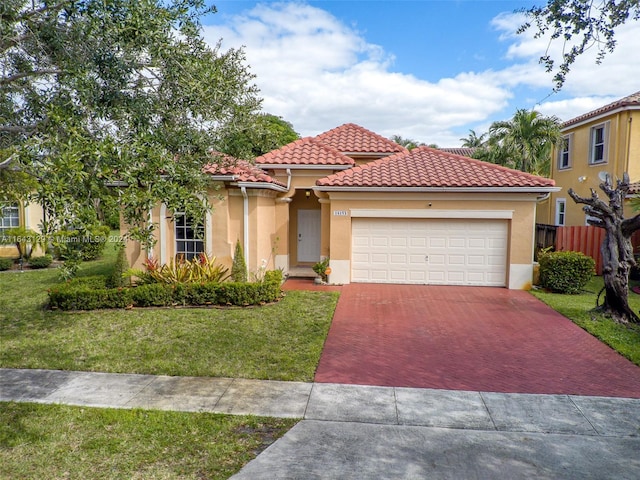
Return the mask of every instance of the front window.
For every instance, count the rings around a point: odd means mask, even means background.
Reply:
[[[0,214],[0,236],[2,236],[10,229],[14,228],[19,227],[19,211],[17,202],[12,204],[2,206]]]
[[[558,168],[559,170],[571,168],[570,156],[571,144],[571,137],[568,136],[563,138],[560,144],[558,151]]]
[[[204,252],[205,248],[204,241],[204,226],[201,224],[195,227],[194,222],[184,214],[176,214],[175,219],[176,256],[187,260],[191,260],[199,254]]]
[[[590,137],[591,135],[590,144],[590,163],[593,164],[605,163],[607,159],[606,145],[607,141],[607,124],[601,124],[591,128]]]
[[[566,208],[566,199],[557,199],[556,202],[556,222],[555,222],[557,226],[565,226]]]

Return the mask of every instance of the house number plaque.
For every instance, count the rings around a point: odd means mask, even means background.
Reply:
[[[348,216],[348,211],[342,210],[334,210],[333,213],[334,216]]]

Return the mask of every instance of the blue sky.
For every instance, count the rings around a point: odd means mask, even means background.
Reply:
[[[314,135],[348,122],[356,123],[388,137],[394,134],[443,147],[459,146],[472,128],[479,134],[487,130],[492,121],[509,119],[517,108],[532,108],[565,120],[640,90],[640,60],[640,22],[635,22],[618,31],[619,48],[598,67],[595,62],[596,49],[589,50],[574,67],[561,93],[552,94],[552,75],[545,72],[537,60],[549,47],[548,38],[534,39],[532,33],[516,36],[515,31],[524,19],[515,10],[530,7],[534,2],[492,0],[386,1],[301,1],[289,2],[215,1],[218,12],[205,20],[205,37],[212,45],[221,39],[223,48],[243,48],[262,97],[264,111],[283,117],[303,136]],[[550,53],[557,57],[561,52],[562,44],[551,43]]]

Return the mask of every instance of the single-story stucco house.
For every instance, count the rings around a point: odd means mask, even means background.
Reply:
[[[310,266],[324,258],[330,258],[329,282],[339,284],[355,282],[494,286],[521,289],[529,288],[532,282],[536,203],[558,189],[551,180],[428,147],[409,150],[356,124],[346,124],[314,137],[305,137],[257,158],[255,164],[239,161],[223,165],[210,164],[204,168],[219,188],[211,191],[210,199],[215,209],[204,220],[204,235],[199,239],[184,216],[174,215],[161,205],[152,211],[152,221],[157,223],[157,241],[152,252],[144,252],[133,241],[127,244],[128,261],[138,267],[148,255],[157,256],[163,264],[178,255],[191,256],[199,252],[215,255],[218,261],[230,267],[236,241],[241,242],[250,272],[262,267],[283,269],[286,274],[295,267]]]

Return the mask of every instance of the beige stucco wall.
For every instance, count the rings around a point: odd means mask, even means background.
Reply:
[[[429,218],[429,212],[434,211],[441,215],[443,211],[449,211],[458,216],[461,211],[473,211],[469,215],[474,218],[482,218],[483,213],[489,216],[494,212],[501,212],[511,217],[508,221],[509,233],[507,276],[507,285],[511,288],[529,288],[531,284],[531,275],[533,267],[533,245],[534,241],[536,194],[494,194],[472,193],[467,194],[449,193],[419,194],[397,193],[363,193],[329,192],[330,202],[328,215],[323,217],[323,229],[329,228],[329,249],[327,253],[331,260],[332,276],[329,280],[338,283],[350,283],[351,241],[351,211],[356,210],[386,210],[393,211],[390,216],[398,215],[397,211],[408,210],[425,216],[419,218]],[[334,215],[336,211],[347,215]]]
[[[222,189],[210,191],[209,200],[212,206],[212,210],[205,220],[205,252],[209,255],[215,256],[217,262],[231,269],[236,242],[239,240],[243,247],[246,263],[250,272],[255,272],[261,267],[263,258],[267,261],[267,268],[271,269],[275,267],[274,247],[277,243],[276,198],[276,192],[270,190],[246,189],[248,210],[248,245],[244,245],[245,238],[244,231],[245,200],[242,192],[239,188]],[[150,254],[163,263],[168,263],[176,255],[175,227],[171,212],[162,206],[157,206],[151,211],[150,220],[155,226],[154,235],[156,242]],[[141,268],[149,253],[143,250],[138,242],[128,241],[126,247],[127,259],[134,268]],[[128,227],[122,223],[121,231],[126,232]]]
[[[589,197],[593,188],[602,198],[606,198],[598,186],[600,182],[597,174],[603,170],[613,176],[613,180],[621,178],[624,172],[628,172],[632,182],[640,180],[640,116],[636,113],[634,122],[634,111],[625,111],[596,119],[565,130],[563,134],[572,136],[570,152],[571,168],[558,170],[557,154],[554,150],[551,176],[562,190],[552,194],[550,199],[539,206],[537,217],[538,223],[555,224],[557,199],[566,199],[566,211],[565,226],[585,225],[585,215],[582,209],[583,205],[576,204],[567,193],[570,187],[580,196]],[[609,126],[608,151],[608,162],[594,165],[589,165],[590,131],[592,127],[607,122]],[[631,214],[630,210],[626,213]]]

